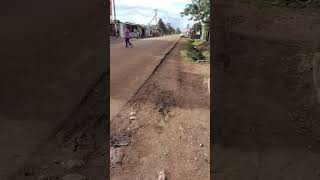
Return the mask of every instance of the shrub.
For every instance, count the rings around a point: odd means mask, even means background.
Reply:
[[[205,57],[200,50],[196,49],[193,45],[194,40],[193,42],[193,40],[189,40],[185,42],[183,48],[185,48],[183,49],[187,51],[187,56],[193,60],[195,61],[204,59]]]

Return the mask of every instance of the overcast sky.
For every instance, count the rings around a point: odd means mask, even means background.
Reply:
[[[188,3],[191,3],[191,0],[114,0],[116,8],[116,18],[122,22],[129,22],[147,25],[151,20],[155,14],[153,9],[158,9],[158,19],[162,18],[165,23],[169,23],[175,28],[179,27],[183,31],[189,23],[191,27],[194,22],[188,20],[188,17],[181,17],[180,14]],[[152,24],[156,23],[153,20]]]

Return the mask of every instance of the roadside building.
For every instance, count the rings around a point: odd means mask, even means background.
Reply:
[[[191,36],[193,31],[192,28],[188,28],[190,29],[186,29],[184,32],[184,34],[186,37],[190,37]]]
[[[140,24],[138,24],[127,22],[118,22],[118,28],[120,37],[124,37],[124,33],[126,28],[128,28],[131,32],[131,37],[136,38],[145,38],[152,37],[161,36],[161,32],[160,29],[155,28]]]
[[[195,23],[192,28],[193,32],[192,34],[191,32],[191,38],[196,39],[200,39],[202,34],[202,27],[201,23]]]
[[[137,37],[138,27],[139,25],[127,22],[122,22],[124,23],[120,23],[119,30],[120,36],[123,37],[124,37],[124,33],[126,28],[128,28],[131,32],[131,37]]]

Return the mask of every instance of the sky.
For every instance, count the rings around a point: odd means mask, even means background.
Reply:
[[[189,17],[184,17],[182,18],[180,14],[188,3],[191,3],[191,0],[115,0],[116,18],[122,22],[129,22],[147,25],[152,19],[155,14],[153,9],[158,9],[158,19],[160,18],[166,23],[170,23],[172,27],[176,28],[180,28],[180,30],[186,29],[187,24],[192,25],[195,23],[192,21],[188,21]],[[156,24],[154,20],[152,24]]]

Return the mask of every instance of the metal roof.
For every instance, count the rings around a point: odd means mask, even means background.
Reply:
[[[158,28],[156,28],[141,24],[137,24],[128,22],[120,22],[120,23],[128,25],[139,26],[145,28],[156,30],[161,30]]]

